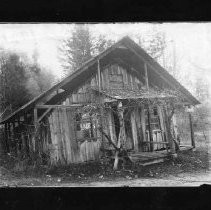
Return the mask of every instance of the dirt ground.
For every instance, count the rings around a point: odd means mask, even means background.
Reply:
[[[115,171],[112,170],[112,165],[108,163],[93,163],[77,165],[72,165],[67,167],[49,168],[42,166],[38,167],[28,166],[24,168],[19,165],[15,164],[11,157],[7,156],[1,157],[0,162],[0,187],[31,187],[35,186],[70,187],[103,187],[126,186],[132,187],[147,186],[198,186],[204,184],[211,184],[211,172],[209,169],[209,165],[211,160],[210,156],[209,143],[208,139],[205,141],[202,135],[200,133],[196,134],[196,151],[178,152],[178,158],[174,160],[169,160],[163,163],[143,167],[138,165]]]

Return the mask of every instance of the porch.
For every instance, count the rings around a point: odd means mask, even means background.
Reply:
[[[138,152],[132,151],[128,153],[128,155],[130,159],[133,163],[137,163],[142,166],[145,166],[154,164],[164,162],[164,161],[169,159],[173,156],[172,155],[169,150],[166,149],[164,150],[149,152]],[[180,145],[179,151],[185,151],[192,150],[193,148],[192,146],[186,145]]]

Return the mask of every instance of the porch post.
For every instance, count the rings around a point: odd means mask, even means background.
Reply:
[[[152,131],[151,132],[150,117],[151,119],[150,115],[150,111],[149,98],[148,101],[147,107],[148,119],[148,126],[149,130],[148,128],[149,134],[149,138],[150,142],[153,142]],[[149,87],[148,72],[147,65],[148,64],[144,63],[145,77],[146,86],[148,93],[149,96]],[[153,143],[150,143],[150,150],[152,153],[153,149]]]
[[[190,124],[191,138],[191,144],[193,148],[193,151],[195,151],[195,143],[194,134],[192,120],[192,116],[190,112],[189,113],[189,120]]]
[[[8,136],[9,148],[10,146],[10,152],[13,150],[13,146],[12,148],[13,144],[11,136],[11,129],[10,122],[8,122],[7,130]]]
[[[147,90],[149,90],[149,86],[148,77],[148,72],[147,65],[148,64],[144,63],[145,77],[145,82]]]
[[[147,108],[148,116],[148,122],[149,134],[150,142],[153,142],[153,139],[151,127],[151,123],[150,118],[151,118],[150,111],[150,107],[148,104]],[[150,150],[152,153],[153,149],[153,143],[150,143]]]
[[[5,140],[6,152],[9,153],[10,151],[10,150],[8,142],[8,135],[7,131],[8,133],[7,127],[7,123],[4,124],[4,130],[5,134],[4,138],[5,136]]]
[[[177,156],[176,149],[175,151],[175,146],[173,140],[173,138],[171,134],[171,131],[169,119],[167,113],[167,109],[164,105],[164,114],[165,118],[166,132],[167,141],[169,142],[170,150],[172,157],[176,158]]]
[[[98,74],[97,72],[98,78],[98,85],[99,93],[101,90],[101,75],[100,71],[101,73],[100,65],[100,61],[98,58],[97,63],[97,70]],[[103,115],[104,111],[104,110],[102,106],[100,106],[100,116],[101,114],[100,119],[100,123],[102,129],[103,126],[103,121],[104,113]],[[103,134],[101,130],[101,141],[103,141]],[[100,95],[100,93],[98,94]]]
[[[120,128],[118,140],[117,146],[119,149],[121,145],[122,147],[123,148],[124,148],[126,140],[125,127],[124,122],[124,118],[123,114],[124,110],[122,106],[122,102],[119,102],[118,107],[118,115],[120,124]]]
[[[123,115],[124,109],[122,103],[123,102],[119,102],[117,108],[117,112],[120,124],[120,128],[119,135],[117,139],[117,148],[125,148],[125,143],[126,139],[125,128]],[[119,158],[119,151],[117,150],[115,154],[115,157],[113,169],[116,170],[117,170],[118,166]]]
[[[98,86],[100,92],[101,90],[101,81],[100,68],[100,62],[98,59],[97,64],[98,78]]]
[[[131,119],[132,133],[134,146],[134,150],[137,151],[138,151],[139,147],[138,149],[138,138],[137,131],[136,122],[135,117],[136,119],[136,114],[134,110],[131,112],[131,116],[130,119],[131,117],[130,121]]]
[[[38,120],[37,109],[38,108],[34,108],[34,121],[35,131],[37,128]]]

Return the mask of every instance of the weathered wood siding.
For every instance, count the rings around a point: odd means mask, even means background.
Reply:
[[[52,143],[50,149],[50,154],[51,164],[56,164],[60,163],[63,164],[76,163],[83,162],[91,160],[97,160],[99,157],[99,153],[101,144],[101,140],[97,139],[96,141],[92,140],[90,141],[86,140],[81,143],[81,141],[77,141],[76,136],[76,132],[73,117],[73,111],[69,109],[63,109],[55,109],[49,117],[49,119],[51,134]]]
[[[114,64],[107,67],[101,71],[101,79],[102,89],[114,89],[112,88],[130,89],[134,90],[140,88],[140,86],[143,86],[142,82],[130,71],[124,68],[117,64]]]
[[[122,67],[117,64],[113,64],[101,69],[100,77],[101,81],[101,86],[102,90],[111,89],[125,89],[136,90],[140,88],[143,84],[132,72]],[[67,98],[63,104],[67,105],[75,103],[85,103],[96,102],[96,99],[100,99],[99,97],[95,97],[97,96],[91,91],[90,90],[92,87],[97,88],[99,83],[98,81],[99,79],[97,73],[96,73],[89,78],[88,77],[86,82],[73,91]]]

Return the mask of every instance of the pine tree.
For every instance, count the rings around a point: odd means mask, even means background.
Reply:
[[[166,45],[165,35],[164,32],[160,31],[155,27],[154,26],[150,32],[149,30],[147,34],[143,36],[144,35],[137,35],[136,37],[138,40],[138,44],[150,55],[157,61],[163,62],[162,60],[164,53],[164,52]]]
[[[110,40],[106,40],[105,36],[101,35],[97,37],[94,37],[91,33],[88,26],[86,25],[75,25],[74,29],[70,35],[67,39],[63,40],[62,44],[59,49],[61,53],[62,57],[63,66],[66,72],[66,73],[70,73],[74,71],[81,66],[87,61],[101,52],[107,48],[112,45],[113,42]]]
[[[60,50],[64,56],[63,59],[63,66],[66,72],[68,73],[73,71],[80,67],[83,63],[92,58],[92,53],[91,55],[92,48],[91,35],[88,27],[83,25],[76,25],[73,30],[72,34],[67,39],[63,40],[62,47]]]

